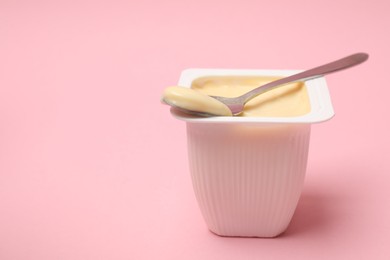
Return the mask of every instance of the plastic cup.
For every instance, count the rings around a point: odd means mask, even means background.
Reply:
[[[188,143],[189,166],[194,190],[201,211],[208,228],[214,233],[221,236],[256,237],[274,237],[285,231],[291,220],[300,197],[306,171],[311,128],[311,124],[325,121],[331,118],[334,114],[325,78],[316,78],[305,83],[308,93],[311,110],[307,114],[296,117],[215,117],[201,118],[181,113],[173,108],[170,112],[177,118],[186,122]],[[179,86],[190,87],[193,81],[200,77],[211,76],[286,76],[299,72],[290,70],[230,70],[208,69],[190,69],[182,72],[179,82]]]

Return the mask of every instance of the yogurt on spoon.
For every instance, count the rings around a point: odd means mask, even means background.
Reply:
[[[198,91],[189,88],[177,86],[172,86],[165,89],[163,93],[162,101],[172,106],[180,109],[184,109],[188,111],[195,111],[199,113],[211,115],[224,116],[232,116],[230,109],[226,105],[211,97]]]

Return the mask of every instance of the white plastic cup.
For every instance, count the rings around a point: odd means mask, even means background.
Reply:
[[[293,215],[300,197],[306,171],[311,124],[320,122],[330,119],[334,114],[326,83],[323,77],[306,82],[311,109],[308,114],[297,117],[216,117],[200,118],[184,114],[172,108],[171,113],[177,118],[186,121],[187,128],[189,163],[193,186],[198,203],[208,228],[215,234],[223,236],[254,237],[274,237],[285,231]],[[206,69],[190,69],[182,72],[179,82],[179,86],[190,87],[193,81],[200,77],[209,76],[286,76],[299,72],[280,70],[228,70]]]

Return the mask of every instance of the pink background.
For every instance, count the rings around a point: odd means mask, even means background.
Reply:
[[[11,1],[1,0],[0,5],[0,260],[33,259],[338,259],[390,259],[390,160],[389,117],[390,89],[388,85],[389,51],[390,7],[387,0],[339,1],[305,1],[301,0],[247,1],[243,0],[221,1]],[[176,84],[181,70],[190,68],[304,69],[361,51],[371,54],[369,62],[353,69],[327,77],[336,114],[331,121],[313,126],[307,176],[301,199],[289,229],[277,239],[220,238],[208,231],[198,208],[192,189],[187,163],[185,125],[170,116],[168,107],[159,104],[160,94],[165,87]]]

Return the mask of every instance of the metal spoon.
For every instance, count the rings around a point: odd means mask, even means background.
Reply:
[[[357,53],[329,63],[324,65],[313,68],[300,73],[276,80],[256,88],[240,96],[232,98],[229,98],[217,96],[210,96],[213,98],[225,104],[231,111],[233,115],[239,115],[243,110],[246,103],[250,100],[261,94],[289,83],[300,81],[304,81],[316,78],[341,70],[360,64],[368,59],[369,55],[365,53]],[[179,109],[182,111],[191,114],[195,114],[203,116],[214,116],[208,114],[200,113],[196,111],[191,111],[181,108]],[[167,103],[172,106],[174,105]]]

